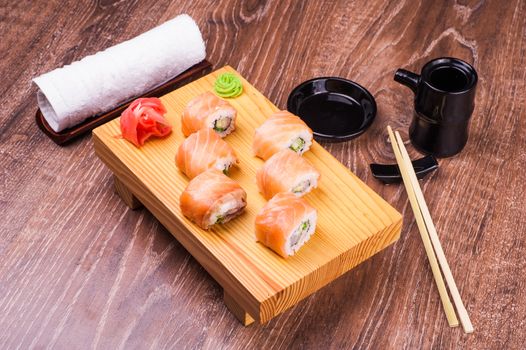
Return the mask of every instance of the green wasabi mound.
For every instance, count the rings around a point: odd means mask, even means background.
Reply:
[[[222,73],[216,80],[214,84],[214,90],[217,95],[224,98],[234,98],[242,94],[243,90],[243,86],[239,78],[235,74],[231,73]]]

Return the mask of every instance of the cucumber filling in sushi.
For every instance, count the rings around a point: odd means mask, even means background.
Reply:
[[[307,232],[310,227],[310,221],[304,221],[296,230],[291,236],[290,239],[291,246],[293,249],[297,246],[299,242],[301,237]]]
[[[209,226],[216,224],[222,224],[227,222],[241,214],[244,209],[247,203],[243,201],[238,201],[232,198],[232,199],[226,201],[215,206],[215,208],[213,209],[209,219]]]
[[[218,132],[222,132],[226,131],[229,127],[231,123],[231,117],[229,116],[223,116],[218,119],[215,120],[214,123],[213,129]]]
[[[214,167],[218,170],[223,172],[226,175],[228,175],[230,167],[236,163],[236,158],[234,157],[225,157],[217,160]]]
[[[319,175],[318,173],[310,172],[300,176],[294,180],[293,185],[288,191],[300,197],[310,192],[317,187]]]
[[[306,192],[308,192],[309,189],[311,184],[310,180],[304,180],[297,185],[291,189],[291,192],[295,194],[302,194]]]
[[[301,222],[293,232],[288,238],[286,244],[285,250],[286,250],[288,255],[292,255],[296,252],[309,240],[311,236],[314,232],[316,223],[316,214],[314,213],[305,218]]]
[[[286,145],[286,147],[298,154],[301,155],[307,151],[308,151],[312,144],[312,134],[308,131],[301,131],[292,137]]]
[[[216,132],[219,136],[224,137],[230,133],[235,130],[235,121],[236,113],[229,110],[219,110],[209,116],[208,119],[207,125]]]
[[[301,152],[303,151],[305,147],[305,143],[306,143],[304,139],[300,137],[299,137],[294,140],[293,141],[289,147],[289,148],[295,152]]]

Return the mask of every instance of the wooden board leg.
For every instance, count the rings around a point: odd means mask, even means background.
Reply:
[[[141,208],[142,204],[124,184],[119,180],[117,176],[113,175],[114,181],[114,185],[115,191],[121,198],[125,203],[128,206],[132,209],[136,209]]]
[[[248,326],[254,322],[254,319],[244,310],[239,306],[232,296],[225,291],[224,292],[224,302],[227,307],[230,311],[244,326]]]

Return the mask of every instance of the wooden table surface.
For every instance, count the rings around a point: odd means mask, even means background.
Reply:
[[[167,1],[2,1],[0,8],[0,91],[4,108],[0,116],[0,348],[91,348],[327,348],[437,348],[510,349],[523,347],[526,337],[526,182],[523,170],[526,163],[526,1],[520,1],[354,1]],[[95,156],[90,137],[85,137],[66,147],[57,147],[35,126],[36,97],[31,78],[134,36],[185,11],[195,18],[207,42],[207,57],[218,67],[231,64],[282,109],[291,88],[310,77],[334,75],[349,78],[369,88],[380,107],[376,121],[365,135],[348,143],[324,145],[340,160],[405,216],[401,240],[267,324],[242,327],[223,304],[221,288],[146,210],[130,211],[113,191],[111,173]],[[412,95],[408,89],[392,81],[394,71],[400,67],[417,71],[428,59],[447,55],[461,58],[475,65],[480,77],[469,142],[461,155],[440,161],[440,169],[421,182],[452,270],[476,330],[468,336],[459,328],[449,329],[405,192],[401,185],[383,185],[372,178],[368,163],[395,161],[384,129],[388,123],[402,131],[405,138],[412,114]]]

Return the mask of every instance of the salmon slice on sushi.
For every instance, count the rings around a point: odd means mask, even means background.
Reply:
[[[216,169],[210,169],[193,178],[181,195],[180,200],[180,207],[183,215],[203,229],[208,229],[212,226],[218,224],[223,224],[240,215],[245,209],[247,203],[246,199],[247,197],[246,193],[237,182],[231,179],[220,171]]]
[[[271,198],[278,193],[283,192],[289,192],[301,197],[315,188],[316,188],[320,177],[319,171],[306,159],[289,149],[284,149],[270,157],[256,173],[256,179],[259,190],[267,200]]]
[[[187,105],[182,116],[182,131],[185,137],[204,128],[208,128],[214,130],[219,136],[224,137],[235,130],[235,123],[237,112],[235,108],[230,105],[227,101],[221,99],[211,92],[205,92],[191,100]]]
[[[192,134],[187,138],[183,142],[179,147],[176,156],[176,165],[181,171],[191,179],[209,169],[214,168],[228,174],[229,168],[239,162],[232,147],[226,142],[215,132],[212,129],[204,128]]]
[[[263,124],[256,129],[253,144],[253,151],[255,155],[265,160],[269,158],[274,154],[283,149],[289,149],[301,155],[308,150],[312,144],[313,134],[311,129],[297,116],[287,111],[279,111],[270,116]]]
[[[256,217],[255,226],[256,237],[257,241],[263,244],[284,258],[294,255],[310,238],[315,232],[317,217],[317,213],[316,209],[309,205],[305,199],[288,192],[283,192],[274,196],[261,210]]]

